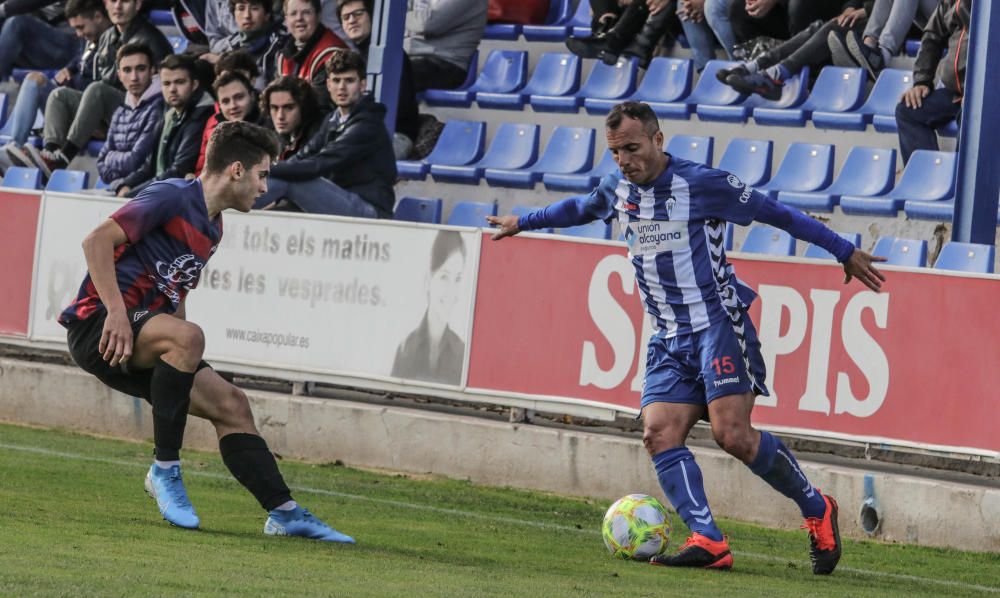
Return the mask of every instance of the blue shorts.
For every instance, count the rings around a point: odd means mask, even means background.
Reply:
[[[649,340],[645,377],[640,409],[653,402],[667,402],[706,405],[715,399],[724,396],[752,392],[756,395],[769,396],[765,383],[766,372],[756,331],[750,319],[742,315],[743,333],[739,335],[737,326],[727,320],[716,323],[701,331],[678,335],[670,339],[654,336]]]

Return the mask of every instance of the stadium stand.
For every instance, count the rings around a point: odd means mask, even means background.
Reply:
[[[736,138],[729,142],[717,168],[733,173],[746,184],[755,187],[762,185],[770,179],[773,150],[773,142],[769,141]]]
[[[588,172],[582,174],[578,173],[563,174],[557,173],[546,173],[542,178],[546,189],[557,191],[589,191],[593,189],[602,177],[616,170],[617,166],[610,151],[606,150],[598,164]]]
[[[487,169],[507,171],[516,171],[525,169],[533,165],[538,159],[540,127],[535,125],[502,122],[483,158],[473,164],[462,165],[433,164],[429,170],[434,181],[449,181],[477,185]]]
[[[635,92],[627,99],[648,103],[655,111],[664,104],[669,104],[680,101],[689,95],[691,91],[693,69],[692,62],[687,59],[657,57],[652,60]],[[620,100],[597,99],[591,98],[588,105],[591,111],[601,109],[609,111]]]
[[[538,25],[527,24],[522,26],[521,35],[528,41],[541,41],[560,42],[566,39],[574,13],[574,7],[571,0],[551,0],[549,11],[544,24]]]
[[[48,191],[66,192],[68,193],[81,191],[87,188],[89,176],[88,172],[60,169],[53,172],[44,189]]]
[[[469,88],[453,90],[436,90],[426,98],[429,103],[445,106],[459,106],[468,107],[475,98],[480,105],[484,105],[479,97],[479,93],[486,94],[487,105],[489,101],[488,93],[507,94],[515,91],[524,86],[527,76],[527,53],[522,51],[493,50],[489,55],[474,83]]]
[[[446,223],[447,225],[462,226],[481,227],[485,226],[485,219],[487,215],[497,215],[497,207],[496,203],[491,203],[471,201],[461,201],[456,203],[451,212]]]
[[[556,127],[540,159],[533,164],[518,170],[495,168],[486,169],[484,175],[489,185],[519,188],[531,188],[548,173],[559,174],[576,174],[587,172],[592,168],[595,142],[595,130],[588,128],[566,127]]]
[[[424,161],[397,161],[397,169],[401,178],[417,179],[424,180],[432,164],[457,165],[462,166],[471,164],[477,161],[482,157],[485,143],[486,131],[486,124],[482,122],[452,120],[445,125],[434,149]]]
[[[834,147],[830,145],[801,143],[792,143],[776,172],[769,182],[757,188],[776,199],[779,192],[784,191],[810,192],[828,187],[832,180]]]
[[[680,158],[700,163],[709,166],[713,166],[713,159],[714,139],[710,137],[678,135],[671,138],[667,144],[666,151],[671,154]]]
[[[697,105],[696,110],[698,118],[705,121],[737,122],[742,123],[747,121],[750,115],[755,113],[755,109],[770,110],[786,110],[793,109],[803,104],[808,96],[809,67],[805,66],[797,75],[784,82],[781,99],[771,101],[757,95],[751,96],[741,103],[729,105],[716,105],[704,103]]]
[[[579,58],[569,53],[546,53],[541,56],[530,80],[521,90],[511,93],[490,92],[477,94],[477,101],[480,106],[491,108],[521,110],[535,96],[540,98],[559,97],[575,93],[579,88],[581,76],[581,63]]]
[[[912,156],[895,188],[886,193],[876,194],[870,197],[859,197],[852,194],[844,194],[840,202],[842,211],[847,214],[857,214],[881,216],[895,216],[908,200],[915,200],[925,202],[938,202],[952,197],[954,193],[956,158],[955,153],[918,150]]]
[[[434,224],[440,224],[442,215],[442,200],[435,198],[404,197],[399,200],[394,212],[394,219],[402,221],[415,222]]]
[[[809,258],[833,260],[835,256],[831,254],[824,249],[814,244],[809,244],[804,253],[804,257]],[[857,248],[859,248],[861,243],[861,237],[860,233],[838,233],[841,237],[850,242]]]
[[[821,72],[806,101],[798,108],[780,108],[760,107],[753,109],[753,116],[756,124],[784,126],[803,126],[812,117],[816,126],[821,126],[823,113],[842,113],[854,110],[863,102],[866,77],[865,71],[859,68],[825,67]],[[822,119],[818,122],[813,118],[818,113]]]
[[[995,249],[992,245],[986,245],[971,243],[949,242],[944,245],[935,263],[933,268],[978,273],[994,273]]]
[[[846,195],[865,197],[883,194],[892,187],[895,174],[896,151],[876,148],[855,147],[851,151],[846,160],[837,179],[828,187],[821,191],[811,192],[783,191],[778,193],[778,199],[782,202],[803,210],[822,211],[829,212],[839,203],[841,196]]]

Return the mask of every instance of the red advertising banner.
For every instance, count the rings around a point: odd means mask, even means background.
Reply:
[[[731,258],[738,275],[761,294],[750,312],[760,334],[772,397],[760,397],[753,414],[756,423],[843,437],[973,450],[979,452],[1000,451],[1000,395],[995,386],[995,364],[1000,363],[1000,343],[995,341],[993,308],[1000,289],[1000,279],[949,275],[934,272],[892,271],[882,293],[875,294],[856,282],[845,286],[840,266],[788,260]],[[540,238],[518,238],[496,243],[484,235],[467,387],[534,396],[566,397],[637,409],[644,369],[645,344],[649,335],[624,247]]]
[[[0,281],[0,334],[23,336],[27,335],[36,235],[41,199],[39,194],[23,193],[0,189],[0,239],[3,239],[3,250],[0,254],[0,271],[4,272]]]

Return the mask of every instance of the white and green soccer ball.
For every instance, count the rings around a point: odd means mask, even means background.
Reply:
[[[667,547],[671,530],[666,510],[658,500],[650,496],[642,494],[630,494],[616,501],[606,512],[602,527],[603,540],[611,554],[619,558],[647,561],[653,556],[663,553]]]

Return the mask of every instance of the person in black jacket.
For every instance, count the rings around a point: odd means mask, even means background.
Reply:
[[[151,49],[157,62],[172,53],[172,48],[164,35],[145,17],[140,14],[143,0],[105,0],[105,7],[113,25],[101,35],[96,52],[96,71],[100,79],[88,85],[84,91],[63,87],[49,95],[45,110],[44,148],[41,152],[32,146],[26,146],[34,163],[48,177],[54,169],[65,168],[84,147],[97,130],[108,126],[115,110],[124,103],[125,91],[117,78],[116,55],[118,49],[129,42],[142,43]]]
[[[157,125],[156,142],[152,153],[138,170],[122,180],[117,192],[119,196],[133,197],[152,182],[173,178],[183,178],[194,171],[201,146],[202,134],[207,120],[214,112],[214,102],[211,96],[200,88],[196,76],[195,58],[187,55],[170,55],[159,64],[161,86],[166,105],[163,118]]]
[[[384,125],[385,107],[366,95],[365,68],[363,58],[356,52],[336,48],[327,65],[327,89],[337,108],[325,118],[319,130],[300,151],[287,160],[272,166],[268,183],[268,192],[259,198],[255,208],[286,207],[312,213],[374,218],[391,217],[395,199],[393,187],[397,174],[391,138]],[[283,198],[289,203],[273,205]]]
[[[904,93],[896,111],[900,150],[905,164],[915,150],[939,150],[936,129],[947,124],[960,115],[964,90],[972,0],[942,0],[928,21],[914,66],[913,87]],[[935,79],[940,79],[942,86],[935,89]],[[942,60],[945,47],[948,52]]]

